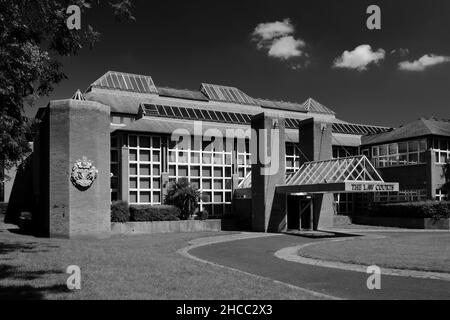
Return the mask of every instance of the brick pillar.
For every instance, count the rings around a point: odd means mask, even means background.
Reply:
[[[97,237],[109,235],[110,231],[110,107],[92,101],[60,100],[50,102],[48,123],[49,133],[49,152],[48,157],[49,175],[48,179],[49,199],[49,233],[50,237],[72,238],[77,237]],[[78,178],[71,180],[71,174],[77,160],[84,158],[92,162],[98,172],[97,177],[88,188],[76,184],[75,181],[85,181],[90,179],[77,180]]]
[[[309,161],[327,160],[332,158],[332,124],[318,121],[313,118],[312,118],[301,121],[299,131],[299,137],[300,147]],[[325,229],[333,227],[333,218],[334,214],[333,203],[333,193],[328,193],[324,194],[313,194],[313,230]],[[307,161],[302,158],[303,163]]]
[[[252,157],[252,230],[261,232],[274,231],[278,231],[284,227],[286,216],[285,212],[280,211],[280,197],[284,198],[284,195],[276,195],[276,185],[284,183],[285,179],[285,124],[283,118],[276,118],[262,113],[253,117],[251,122],[252,134],[250,145]],[[260,159],[263,154],[271,158],[270,163],[265,165],[266,159]],[[266,170],[272,166],[277,167],[273,172]],[[268,150],[260,152],[260,148]],[[275,130],[278,130],[278,137]],[[278,148],[273,150],[272,147]],[[278,199],[278,201],[273,200]]]

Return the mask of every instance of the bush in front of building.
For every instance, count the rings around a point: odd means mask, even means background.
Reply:
[[[6,214],[7,209],[8,205],[8,203],[2,202],[0,202],[0,215],[2,215],[2,216]]]
[[[179,209],[172,205],[131,205],[130,208],[130,221],[135,222],[140,222],[163,221],[176,221],[180,220],[181,213]]]
[[[201,195],[202,195],[200,191],[192,186],[187,178],[180,178],[178,181],[170,183],[168,187],[167,193],[164,199],[164,203],[167,205],[171,205],[175,206],[180,209],[181,215],[180,219],[185,220],[191,218],[198,209]]]
[[[199,211],[196,216],[196,219],[199,220],[207,220],[209,218],[209,214],[207,210],[202,210],[204,211]]]
[[[130,215],[129,206],[127,202],[125,201],[116,201],[111,204],[111,222],[117,222],[122,223],[130,221]]]
[[[369,216],[378,217],[385,217],[408,218],[420,218],[445,219],[450,218],[450,201],[425,201],[421,202],[393,203],[384,204],[380,204],[372,207],[369,211]]]

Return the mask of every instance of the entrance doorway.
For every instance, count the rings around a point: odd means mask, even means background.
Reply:
[[[312,216],[313,212],[312,207],[312,196],[301,194],[303,195],[287,195],[287,229],[292,230],[312,230]]]

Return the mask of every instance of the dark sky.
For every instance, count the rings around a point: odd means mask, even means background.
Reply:
[[[408,1],[373,1],[358,0],[326,1],[322,0],[308,1],[251,1],[247,0],[233,1],[135,1],[136,22],[118,24],[107,9],[99,8],[83,15],[82,25],[92,24],[104,36],[93,50],[85,49],[77,56],[62,59],[68,78],[52,94],[51,99],[68,98],[77,88],[84,89],[108,70],[120,71],[151,75],[157,85],[181,88],[198,89],[201,82],[236,86],[251,96],[301,102],[311,97],[334,110],[341,119],[357,123],[397,126],[422,116],[450,117],[450,63],[443,63],[419,72],[398,70],[398,63],[404,60],[415,61],[427,53],[450,57],[450,0]],[[251,34],[259,23],[282,21],[288,17],[295,28],[294,38],[305,41],[310,64],[306,67],[293,70],[291,61],[284,61],[268,56],[267,51],[258,50]],[[346,50],[350,51],[363,44],[370,44],[373,50],[380,48],[386,50],[386,57],[380,64],[370,66],[364,71],[332,68],[333,61]],[[366,28],[366,8],[371,4],[380,5],[382,15],[382,30],[372,32]],[[403,57],[389,52],[400,48],[409,49],[409,56]]]

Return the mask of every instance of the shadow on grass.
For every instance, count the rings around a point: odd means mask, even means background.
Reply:
[[[0,243],[0,259],[3,263],[0,266],[0,300],[12,300],[35,299],[33,300],[45,299],[47,294],[54,293],[70,293],[65,284],[61,284],[46,286],[42,286],[36,287],[27,283],[44,277],[48,275],[64,274],[63,270],[47,269],[49,270],[27,270],[15,265],[4,264],[7,261],[16,261],[14,253],[27,253],[31,254],[41,252],[49,252],[53,248],[57,248],[60,246],[30,241],[26,242],[14,242]],[[11,257],[7,255],[12,254]]]
[[[30,253],[43,252],[47,252],[51,250],[49,249],[59,248],[59,246],[42,243],[34,242],[15,242],[11,243],[0,243],[0,255],[3,255],[15,252]]]
[[[8,286],[4,286],[0,285],[0,300],[41,300],[45,299],[47,294],[52,293],[70,293],[70,292],[65,285],[59,284],[61,285],[55,285],[43,287],[34,287],[29,285],[25,285],[13,286],[15,285]]]
[[[5,285],[0,283],[0,300],[18,300],[31,299],[36,300],[45,299],[47,294],[54,293],[69,293],[67,286],[62,284],[39,287],[35,287],[27,284],[19,285],[9,284]],[[48,274],[62,274],[62,270],[46,270],[30,271],[22,270],[15,266],[2,264],[0,267],[0,281],[4,280],[7,281],[30,281],[38,279]]]

